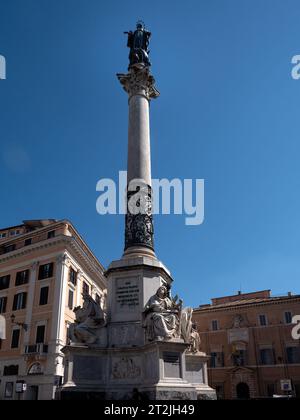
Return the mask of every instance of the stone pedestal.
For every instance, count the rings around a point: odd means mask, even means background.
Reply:
[[[158,288],[162,285],[171,285],[172,279],[169,272],[163,264],[154,258],[140,256],[133,258],[123,259],[113,262],[109,267],[107,272],[108,286],[108,300],[107,304],[108,312],[108,329],[109,343],[110,347],[140,346],[145,344],[145,333],[142,324],[142,313],[145,305],[151,296],[155,294]]]
[[[138,392],[141,399],[150,400],[190,400],[215,398],[215,393],[204,381],[206,373],[206,363],[201,356],[190,356],[186,354],[187,345],[182,342],[170,341],[150,343],[137,348],[128,347],[103,349],[83,346],[69,346],[64,348],[66,368],[65,382],[61,394],[61,399],[87,399],[120,400],[132,399],[134,393]],[[190,383],[191,378],[198,383]],[[189,359],[193,357],[193,364]],[[198,359],[196,365],[194,359]]]
[[[147,342],[143,325],[143,310],[150,297],[154,295],[161,285],[171,286],[172,278],[166,267],[157,259],[143,256],[134,258],[124,259],[112,262],[106,273],[108,281],[107,325],[101,329],[101,338],[96,345],[72,345],[64,348],[65,358],[65,382],[61,394],[61,399],[131,399],[136,392],[140,393],[141,398],[153,400],[185,400],[208,399],[216,397],[214,392],[207,384],[207,356],[201,353],[191,354],[187,352],[189,346],[181,337],[163,341]]]

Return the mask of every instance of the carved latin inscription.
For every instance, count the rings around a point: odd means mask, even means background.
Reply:
[[[130,278],[121,278],[117,280],[116,285],[116,308],[118,312],[124,312],[133,311],[139,307],[139,288],[138,277],[132,277]]]

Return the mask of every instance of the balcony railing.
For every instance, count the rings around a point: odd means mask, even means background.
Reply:
[[[48,352],[48,345],[42,344],[37,344],[33,345],[29,345],[25,346],[24,354],[28,355],[33,354],[47,354]]]

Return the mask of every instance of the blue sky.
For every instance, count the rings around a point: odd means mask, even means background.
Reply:
[[[213,297],[234,293],[242,287],[243,292],[271,288],[274,294],[299,291],[300,265],[300,195],[300,141],[300,82],[291,78],[291,58],[300,52],[299,31],[300,5],[298,0],[233,0],[141,1],[137,2],[86,0],[1,0],[0,31],[0,53],[7,59],[7,81],[0,80],[0,180],[1,194],[0,223],[2,227],[18,224],[24,219],[43,218],[70,218],[105,267],[123,254],[123,216],[99,216],[96,212],[96,183],[101,178],[117,178],[119,170],[126,170],[127,136],[127,99],[114,74],[126,71],[128,52],[123,31],[133,29],[138,19],[143,19],[152,32],[151,51],[152,70],[162,95],[151,106],[152,175],[156,178],[205,178],[205,223],[199,226],[185,226],[184,216],[155,216],[156,253],[174,275],[174,291],[182,296],[186,304],[197,306]]]

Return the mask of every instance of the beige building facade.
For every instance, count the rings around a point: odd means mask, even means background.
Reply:
[[[62,383],[64,371],[64,359],[61,349],[68,342],[67,333],[68,327],[74,320],[74,307],[82,305],[82,292],[88,293],[103,306],[105,305],[106,281],[103,267],[93,254],[74,227],[69,221],[43,220],[24,221],[22,225],[0,230],[0,309],[2,337],[0,341],[0,399],[38,399],[47,400],[55,398],[56,388]],[[18,393],[23,387],[24,393]]]
[[[194,318],[201,337],[201,349],[210,355],[209,380],[209,385],[215,388],[220,399],[233,399],[266,398],[276,395],[292,395],[300,398],[300,340],[293,339],[292,331],[295,326],[293,322],[293,317],[300,314],[300,295],[294,295],[290,293],[286,296],[274,297],[267,291],[244,294],[240,293],[236,295],[213,299],[211,305],[202,305],[194,310]]]

